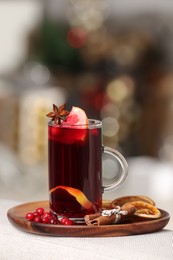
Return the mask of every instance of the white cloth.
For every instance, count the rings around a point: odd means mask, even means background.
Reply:
[[[7,218],[7,213],[8,209],[21,203],[16,201],[0,200],[0,260],[7,260],[15,259],[22,260],[52,260],[56,259],[61,260],[86,260],[90,259],[99,260],[108,260],[112,259],[117,260],[158,260],[172,260],[173,254],[173,231],[165,229],[159,232],[149,234],[123,237],[79,238],[41,236],[23,232],[18,230],[10,224]]]

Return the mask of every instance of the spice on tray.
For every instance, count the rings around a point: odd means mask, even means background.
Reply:
[[[85,223],[88,225],[98,226],[103,225],[108,225],[122,222],[129,218],[129,216],[133,215],[135,212],[135,207],[131,204],[130,203],[121,207],[117,207],[113,209],[108,210],[104,210],[100,213],[93,214],[89,215],[86,215],[84,219],[85,219]]]

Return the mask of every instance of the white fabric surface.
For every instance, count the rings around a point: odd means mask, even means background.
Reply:
[[[6,214],[8,209],[21,203],[21,202],[5,200],[0,199],[0,260],[9,260],[13,259],[24,260],[47,260],[51,259],[66,260],[86,260],[90,259],[99,260],[107,260],[111,259],[118,260],[159,260],[173,260],[173,231],[165,229],[159,232],[149,234],[123,237],[97,238],[71,238],[40,236],[27,233],[20,231],[12,226],[9,222]]]

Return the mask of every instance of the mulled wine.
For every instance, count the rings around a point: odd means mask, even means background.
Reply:
[[[102,198],[102,147],[101,126],[101,122],[96,120],[88,120],[88,124],[84,125],[72,125],[74,126],[49,123],[48,127],[49,171],[49,184],[50,210],[59,216],[65,216],[71,218],[82,218],[87,214],[91,214],[101,210]]]

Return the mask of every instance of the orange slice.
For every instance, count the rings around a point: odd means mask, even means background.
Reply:
[[[148,203],[140,201],[133,201],[135,202],[130,202],[130,204],[132,204],[136,209],[135,213],[133,214],[136,216],[146,218],[151,218],[156,219],[161,217],[161,212],[154,206]]]
[[[50,193],[51,193],[59,189],[63,189],[67,191],[70,194],[75,197],[78,202],[82,206],[86,209],[88,210],[93,209],[93,205],[87,198],[83,192],[78,189],[66,186],[56,186],[56,187],[51,189],[49,192]]]
[[[84,110],[78,107],[75,107],[73,106],[71,111],[69,115],[68,115],[66,119],[62,124],[65,125],[65,124],[72,125],[87,125],[88,123],[88,119],[86,114]]]
[[[114,209],[117,206],[121,206],[125,204],[125,203],[129,203],[135,201],[142,201],[150,204],[154,206],[155,204],[155,202],[151,199],[149,197],[140,195],[141,196],[126,196],[118,198],[112,201],[111,205]]]

